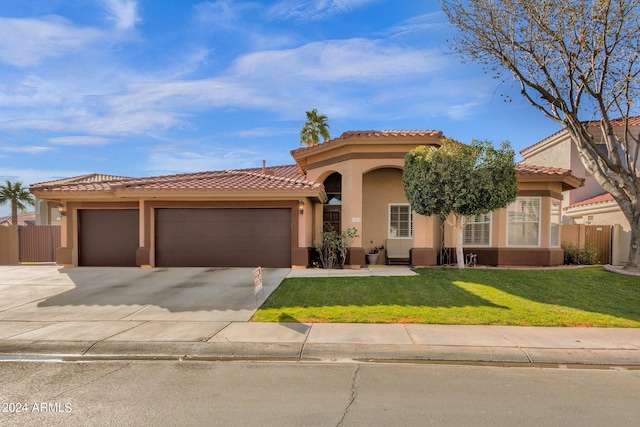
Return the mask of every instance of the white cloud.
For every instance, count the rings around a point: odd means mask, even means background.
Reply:
[[[124,30],[132,28],[141,20],[138,14],[138,6],[135,0],[102,0],[109,14],[109,19],[115,22],[115,26],[117,29]]]
[[[298,133],[300,129],[288,129],[268,127],[262,127],[260,128],[246,129],[236,132],[223,135],[226,136],[234,136],[246,138],[271,137],[274,136],[290,135],[294,135]]]
[[[387,104],[400,98],[396,85],[418,84],[446,67],[447,59],[440,52],[399,46],[376,40],[351,39],[309,43],[296,48],[264,51],[248,54],[239,58],[219,76],[205,79],[144,81],[145,75],[137,76],[135,82],[125,86],[117,93],[99,93],[115,89],[112,83],[101,89],[99,84],[91,86],[91,79],[82,83],[82,90],[93,90],[95,94],[89,97],[65,87],[73,82],[44,82],[35,78],[19,90],[27,94],[5,94],[0,86],[0,105],[8,107],[17,101],[33,105],[37,114],[24,115],[18,110],[9,112],[0,124],[0,129],[32,129],[98,136],[141,134],[191,126],[189,118],[199,112],[220,108],[245,108],[281,112],[287,118],[309,107],[309,100],[314,99],[314,107],[323,107],[323,111],[339,117],[374,114],[374,110],[382,105],[369,102],[372,96],[388,95]],[[126,82],[126,76],[115,74],[113,80]],[[42,109],[43,104],[50,105],[49,109]]]
[[[259,167],[262,163],[259,153],[248,149],[242,150],[223,149],[221,148],[202,152],[182,151],[159,152],[153,153],[149,156],[147,166],[144,168],[154,174],[165,174],[189,172],[211,171],[255,167]]]
[[[56,145],[69,146],[103,146],[109,144],[113,142],[113,140],[108,138],[91,136],[66,136],[64,137],[57,137],[49,138],[47,141],[52,144]]]
[[[22,146],[18,147],[14,146],[6,146],[0,148],[0,151],[11,153],[25,154],[34,155],[39,155],[48,152],[55,150],[51,147],[41,146]]]
[[[60,57],[72,52],[76,52],[97,39],[102,34],[99,30],[88,28],[78,28],[65,19],[57,16],[47,16],[42,18],[33,18],[21,19],[0,17],[0,61],[17,67],[28,67],[36,65],[46,58]]]
[[[197,19],[210,25],[215,29],[234,29],[247,31],[247,27],[239,28],[238,24],[243,21],[245,14],[253,10],[257,10],[261,5],[253,2],[238,2],[226,0],[218,0],[216,1],[209,1],[196,5],[195,9],[197,14]]]
[[[434,12],[413,17],[398,24],[381,33],[381,34],[391,36],[399,36],[418,32],[434,30],[441,30],[450,27],[443,13],[441,12]]]
[[[380,0],[282,0],[271,7],[267,14],[270,19],[279,20],[312,21],[324,20],[333,16],[348,13],[356,9],[378,1]]]
[[[290,82],[287,78],[309,79],[315,81],[330,81],[343,82],[347,80],[369,81],[374,80],[387,80],[400,77],[404,78],[424,75],[443,68],[447,64],[447,60],[440,52],[410,48],[405,48],[375,40],[361,39],[350,39],[308,43],[298,48],[257,52],[246,55],[237,60],[232,69],[235,74],[244,78],[248,77],[280,79]]]

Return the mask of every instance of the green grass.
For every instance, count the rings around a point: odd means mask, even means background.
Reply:
[[[417,270],[420,276],[408,277],[347,277],[286,279],[255,314],[252,321],[264,322],[411,323],[478,325],[564,326],[615,327],[640,327],[640,278],[609,273],[599,267],[577,269],[555,270],[425,269]]]

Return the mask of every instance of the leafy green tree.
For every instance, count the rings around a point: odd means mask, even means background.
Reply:
[[[34,197],[29,193],[28,189],[23,187],[21,182],[13,183],[6,179],[5,184],[0,185],[0,205],[3,205],[7,203],[11,203],[11,209],[12,225],[18,225],[18,210],[22,211],[26,210],[28,205],[34,206]]]
[[[459,35],[453,39],[453,48],[462,58],[484,64],[487,70],[501,80],[505,72],[518,83],[522,96],[544,115],[562,125],[571,137],[587,170],[602,187],[614,197],[631,226],[630,249],[626,269],[637,270],[640,259],[640,172],[638,168],[640,133],[630,123],[630,119],[639,112],[638,103],[640,84],[640,3],[636,0],[441,0],[444,11],[451,23],[459,29]]]
[[[331,138],[329,132],[329,126],[327,122],[327,116],[318,114],[316,109],[306,112],[307,120],[300,133],[300,139],[301,145],[306,145],[308,147],[319,144],[319,138],[321,135],[324,143]]]
[[[445,139],[440,148],[420,146],[409,152],[405,157],[403,180],[404,190],[413,211],[426,216],[438,215],[445,219],[456,230],[456,252],[459,268],[465,268],[463,249],[464,228],[469,218],[505,207],[516,199],[517,185],[514,159],[515,153],[505,141],[499,149],[495,149],[488,141],[474,141],[469,145],[462,144],[450,139]]]

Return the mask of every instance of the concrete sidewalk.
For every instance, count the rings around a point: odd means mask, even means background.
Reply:
[[[70,269],[22,267],[0,269],[0,360],[36,357],[61,357],[86,360],[107,358],[234,359],[335,360],[395,360],[569,365],[578,364],[640,367],[640,329],[422,325],[414,324],[347,324],[259,323],[247,321],[248,305],[255,307],[251,284],[236,276],[250,276],[247,272],[209,269],[179,269],[164,271]],[[415,274],[405,267],[386,270],[374,268],[340,273],[315,270],[316,274],[370,275],[382,273]],[[278,271],[268,271],[270,293],[286,275]],[[223,310],[216,299],[225,297],[237,304],[235,310]],[[307,270],[292,270],[287,276],[305,277],[313,273]],[[238,289],[246,289],[250,298],[238,299]],[[203,296],[213,300],[207,306]],[[208,283],[219,279],[225,283]],[[235,319],[242,312],[242,320]]]
[[[114,358],[222,358],[263,359],[272,358],[310,360],[411,360],[540,364],[640,365],[640,329],[511,327],[499,326],[464,326],[397,324],[323,324],[288,323],[158,321],[77,321],[55,322],[2,321],[0,325],[0,358],[35,355],[58,356],[87,359]]]

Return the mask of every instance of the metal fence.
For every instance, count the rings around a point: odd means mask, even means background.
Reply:
[[[41,225],[37,226],[19,226],[19,262],[55,262],[55,250],[61,246],[61,235],[60,226],[52,225]]]

